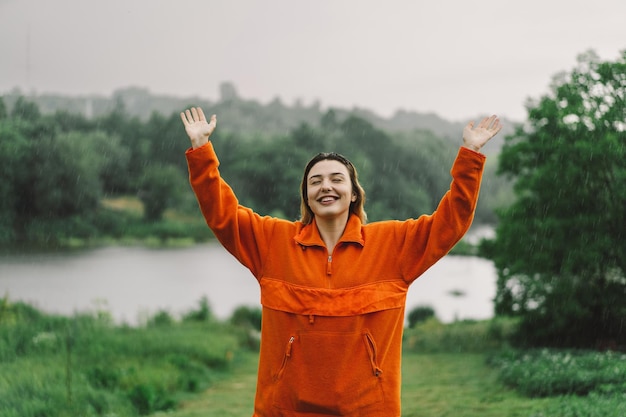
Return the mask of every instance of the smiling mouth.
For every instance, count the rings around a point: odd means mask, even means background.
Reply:
[[[332,196],[325,196],[318,200],[320,203],[325,204],[331,203],[337,200],[337,198]]]

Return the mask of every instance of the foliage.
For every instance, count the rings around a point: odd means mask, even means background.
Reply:
[[[414,328],[416,325],[425,321],[428,319],[435,317],[435,313],[434,309],[430,306],[416,306],[410,310],[407,316],[408,324],[408,328]]]
[[[430,318],[406,330],[404,334],[404,349],[408,352],[431,353],[479,353],[492,351],[508,347],[511,335],[515,329],[516,319],[500,318],[483,321],[461,321],[448,324],[442,323],[435,318]]]
[[[144,209],[144,218],[148,221],[157,221],[161,219],[166,209],[173,206],[184,188],[186,183],[185,178],[175,166],[169,165],[161,167],[154,165],[145,169],[139,181],[139,197],[143,203]]]
[[[257,307],[241,306],[236,308],[232,315],[230,320],[231,324],[248,328],[259,331],[261,330],[262,312],[260,308]]]
[[[541,350],[509,351],[500,352],[489,359],[489,363],[499,370],[501,380],[507,385],[513,387],[528,396],[535,397],[566,395],[587,395],[593,392],[599,395],[612,395],[621,396],[626,395],[626,355],[614,352],[578,351],[540,349]]]
[[[534,346],[593,347],[624,345],[626,341],[623,323],[626,312],[624,297],[626,289],[626,247],[623,243],[626,229],[624,210],[626,206],[626,108],[624,104],[626,87],[626,52],[615,62],[601,62],[592,52],[580,56],[578,66],[570,73],[555,77],[549,94],[528,105],[528,122],[507,139],[500,158],[499,172],[514,180],[516,202],[500,212],[496,241],[483,245],[484,252],[494,260],[498,273],[496,313],[522,316],[518,341]]]
[[[171,409],[177,405],[182,394],[196,392],[208,386],[228,370],[239,345],[236,328],[216,322],[169,322],[164,325],[163,313],[148,321],[159,324],[142,327],[115,326],[106,312],[86,313],[68,317],[46,315],[23,303],[12,303],[6,297],[0,301],[0,408],[2,415],[29,417],[45,415],[50,417],[77,415],[94,416],[117,415],[131,416],[152,414],[157,411]]]
[[[187,312],[182,320],[192,322],[207,322],[211,320],[213,316],[208,298],[204,295],[200,300],[197,309]]]
[[[12,97],[11,111],[0,117],[0,169],[4,180],[0,187],[0,245],[9,246],[15,244],[56,246],[79,241],[88,242],[111,237],[111,231],[115,231],[115,238],[137,238],[136,232],[164,241],[173,238],[197,239],[196,233],[187,236],[169,235],[186,229],[159,225],[170,209],[202,219],[186,181],[187,169],[184,154],[189,145],[182,129],[178,112],[165,116],[155,112],[143,119],[131,115],[126,107],[126,97],[120,93],[107,113],[97,112],[97,118],[88,118],[77,112],[62,110],[45,114],[40,111],[37,104],[22,97]],[[311,157],[322,151],[338,151],[352,160],[359,170],[361,181],[367,191],[369,220],[413,218],[433,211],[450,183],[449,170],[460,141],[451,146],[450,140],[422,130],[400,133],[385,132],[361,116],[332,110],[323,115],[316,109],[302,111],[302,122],[294,127],[281,129],[279,133],[268,126],[268,133],[260,134],[262,124],[244,133],[228,129],[229,109],[247,119],[256,120],[262,112],[273,110],[257,105],[246,105],[230,88],[224,88],[225,102],[205,110],[220,113],[220,127],[211,138],[221,161],[220,169],[242,203],[261,213],[294,220],[299,217],[299,188],[303,168]],[[122,196],[140,198],[145,222],[121,213],[118,225],[102,202]],[[492,210],[480,204],[476,221],[493,220]],[[150,98],[139,95],[136,101],[142,102]],[[484,189],[485,193],[496,193],[496,189]],[[311,119],[311,114],[317,114],[319,120]],[[144,232],[152,226],[154,232]]]

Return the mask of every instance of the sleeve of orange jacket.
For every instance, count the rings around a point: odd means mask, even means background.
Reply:
[[[196,149],[189,149],[186,153],[191,185],[196,195],[198,202],[207,224],[224,247],[232,254],[258,278],[261,268],[261,262],[264,256],[262,252],[267,247],[266,238],[271,232],[273,221],[269,218],[263,218],[250,209],[240,205],[232,189],[221,177],[218,169],[219,161],[211,143],[210,142]]]
[[[399,242],[400,252],[400,257],[403,261],[403,275],[408,282],[413,281],[453,248],[468,230],[472,223],[477,203],[484,166],[486,157],[482,154],[461,146],[451,170],[452,180],[449,190],[445,193],[436,210],[430,215],[424,215],[415,220],[411,220],[400,223],[400,227],[396,231],[396,238]]]

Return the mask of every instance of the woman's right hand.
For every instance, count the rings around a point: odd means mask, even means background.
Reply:
[[[216,128],[217,118],[215,114],[212,115],[208,123],[202,109],[199,107],[193,107],[180,114],[183,123],[185,127],[185,130],[191,141],[192,148],[195,149],[207,143],[210,136]]]

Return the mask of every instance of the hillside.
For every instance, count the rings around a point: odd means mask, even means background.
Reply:
[[[251,136],[273,136],[285,134],[294,128],[304,123],[314,126],[318,126],[323,115],[332,110],[339,121],[352,114],[367,120],[379,129],[389,132],[411,132],[417,130],[429,130],[437,136],[457,143],[464,125],[467,121],[449,121],[435,114],[398,110],[391,118],[384,118],[367,109],[359,108],[348,109],[334,108],[322,108],[318,101],[307,106],[299,102],[287,106],[278,97],[266,104],[240,97],[235,86],[230,83],[222,83],[220,87],[220,99],[214,102],[198,96],[182,97],[153,94],[145,88],[130,87],[117,90],[109,97],[95,95],[77,96],[66,96],[51,94],[40,94],[26,95],[15,89],[2,97],[10,111],[17,98],[23,95],[37,104],[44,115],[60,111],[82,114],[90,118],[101,116],[121,106],[129,115],[138,117],[145,122],[153,112],[168,116],[192,105],[202,106],[207,112],[219,114],[221,129]],[[506,135],[512,132],[515,121],[503,120],[505,127],[502,133],[486,146],[485,152],[493,154],[498,152]],[[476,119],[483,116],[477,114]]]

